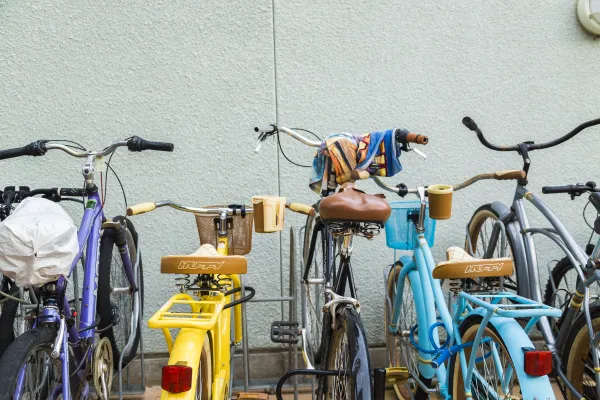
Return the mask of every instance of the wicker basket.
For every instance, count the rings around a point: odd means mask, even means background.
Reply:
[[[253,215],[249,214],[242,218],[239,214],[227,218],[232,220],[232,225],[228,229],[228,233],[229,255],[243,255],[248,254],[251,250],[252,245]],[[196,219],[200,242],[204,244],[208,243],[217,246],[217,230],[215,224],[215,218],[219,218],[218,214],[208,214],[204,215],[195,215]],[[207,208],[227,208],[227,205],[217,205],[215,206],[207,206]]]

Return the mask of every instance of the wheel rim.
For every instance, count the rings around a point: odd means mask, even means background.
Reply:
[[[476,355],[477,359],[474,366],[471,382],[471,392],[474,399],[522,399],[518,378],[511,358],[506,348],[496,334],[491,329],[486,328],[482,336],[482,341],[476,350]],[[453,380],[454,394],[455,398],[465,398],[464,381],[461,368],[458,359],[459,355],[457,353],[455,368],[459,371],[454,373]],[[469,327],[462,337],[463,343],[474,340],[480,325],[476,324]],[[498,371],[500,369],[505,375],[511,371],[509,382],[504,383]],[[464,350],[467,363],[474,348],[470,347]],[[483,338],[489,338],[487,342],[483,342]],[[497,357],[493,354],[495,349]]]
[[[126,291],[129,286],[129,281],[126,274],[119,251],[118,246],[113,246],[110,276],[110,297],[111,305],[115,305],[118,309],[120,317],[119,323],[112,328],[115,343],[120,352],[122,351],[127,343],[131,332],[131,317],[133,314],[133,301],[131,291]],[[132,267],[135,265],[137,255],[133,238],[129,230],[127,230],[127,239],[129,254],[131,259]]]
[[[20,400],[33,400],[48,397],[56,386],[60,384],[61,370],[60,361],[50,357],[51,347],[47,344],[40,344],[32,349],[27,356],[26,361],[21,371],[22,381],[22,388]]]
[[[400,313],[399,325],[398,329],[399,335],[392,335],[389,331],[389,325],[392,318],[393,303],[396,296],[397,283],[401,267],[400,265],[395,265],[391,271],[388,280],[388,297],[386,303],[385,325],[387,346],[389,363],[391,367],[408,367],[411,376],[415,377],[419,377],[418,364],[418,353],[410,341],[408,333],[412,327],[417,324],[417,317],[412,290],[408,276],[405,277],[402,306]],[[394,385],[394,387],[397,397],[401,399],[411,399],[413,394],[418,389],[418,385],[414,379],[412,379],[401,385]]]
[[[335,349],[335,353],[330,353],[333,357],[329,361],[328,369],[333,370],[346,371],[350,369],[350,352],[345,329],[337,329],[332,338],[331,348]],[[352,392],[352,381],[351,377],[345,376],[334,376],[328,378],[328,398],[335,400],[336,399],[353,399]]]
[[[198,371],[198,376],[196,386],[196,400],[209,400],[212,396],[212,359],[209,341],[207,336],[204,343],[201,355],[200,363]]]
[[[484,209],[476,213],[473,217],[469,225],[469,230],[470,244],[468,240],[465,247],[467,251],[472,250],[475,258],[484,258],[486,252],[490,244],[490,237],[492,233],[494,224],[498,221],[498,217],[493,212]],[[518,290],[516,274],[516,270],[510,277],[504,277],[504,283],[505,289],[515,292]],[[504,248],[504,256],[514,260],[508,237],[507,236]],[[493,253],[493,258],[497,258],[501,257],[501,244],[499,238]],[[496,280],[499,278],[492,278],[491,279]]]
[[[586,399],[600,399],[596,391],[596,386],[593,363],[590,348],[590,341],[587,324],[583,326],[576,337],[571,348],[567,365],[567,373],[570,381],[579,391],[583,393]],[[598,332],[600,328],[600,319],[593,319],[594,332]],[[575,398],[569,391],[568,398],[571,399]],[[597,345],[597,351],[600,351],[600,347]]]
[[[309,347],[307,350],[315,361],[319,360],[320,345],[322,336],[322,326],[323,314],[322,310],[324,298],[324,285],[320,284],[316,284],[302,283],[304,294],[303,298],[304,304],[303,309],[304,313],[303,318],[303,324],[306,331]],[[310,278],[317,279],[323,278],[323,254],[319,238],[317,238],[310,275]]]

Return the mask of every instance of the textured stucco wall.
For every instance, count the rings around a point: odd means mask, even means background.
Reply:
[[[384,127],[406,127],[430,136],[426,162],[412,154],[403,156],[404,171],[390,181],[410,184],[456,182],[476,173],[521,167],[518,155],[487,152],[459,122],[464,115],[471,115],[495,142],[511,144],[528,139],[542,142],[563,133],[585,120],[599,116],[600,42],[582,32],[576,19],[573,1],[537,2],[509,1],[498,3],[469,1],[441,2],[339,1],[257,1],[151,2],[139,1],[75,2],[61,1],[0,2],[0,135],[2,148],[18,146],[39,138],[73,139],[93,149],[134,134],[150,139],[174,141],[176,153],[116,154],[112,162],[127,189],[129,203],[168,198],[190,204],[243,201],[258,193],[280,193],[296,201],[312,202],[317,198],[306,187],[308,171],[292,166],[276,154],[275,143],[266,144],[259,155],[253,154],[252,126],[277,120],[283,125],[305,127],[321,134],[339,131],[359,132]],[[158,274],[159,255],[193,250],[198,241],[192,216],[163,210],[134,220],[142,237],[146,286],[146,319],[173,290],[173,278]],[[558,148],[532,154],[531,189],[538,191],[545,184],[564,184],[598,179],[597,128]],[[370,343],[382,342],[382,268],[393,258],[382,234],[371,242],[357,238],[354,265]],[[2,161],[4,185],[58,186],[79,185],[81,162],[54,151],[43,158]],[[495,199],[511,201],[513,184],[485,182],[455,195],[453,220],[438,224],[435,254],[440,258],[445,247],[463,242],[463,229],[475,207]],[[278,266],[287,262],[287,235],[281,252],[279,235],[255,235],[248,282],[265,298],[279,294]],[[544,197],[582,244],[589,233],[581,218],[584,199],[572,203],[564,196]],[[253,346],[267,346],[269,321],[280,318],[278,304],[254,304],[249,307],[251,342]],[[108,215],[124,212],[116,180],[109,178]],[[286,138],[282,144],[294,160],[309,163],[313,152]],[[558,254],[545,240],[540,240],[541,267]],[[164,349],[159,333],[146,331],[148,351]],[[366,191],[378,191],[370,182],[360,184]],[[288,227],[303,220],[290,215]],[[66,205],[76,217],[80,209]]]

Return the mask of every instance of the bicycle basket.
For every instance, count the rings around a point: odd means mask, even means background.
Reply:
[[[420,200],[412,200],[410,201],[397,201],[389,203],[392,210],[391,214],[385,225],[386,241],[388,247],[399,250],[412,250],[414,247],[414,243],[417,236],[416,227],[416,219],[414,223],[412,219],[417,218],[420,210]],[[430,218],[428,210],[429,206],[427,204],[426,214],[424,222],[425,232],[425,237],[429,246],[433,248],[434,242],[434,236],[436,221]]]
[[[229,255],[247,255],[251,250],[252,244],[253,214],[247,214],[243,219],[239,214],[227,217],[233,222],[228,229],[228,233]],[[218,214],[206,214],[204,215],[195,215],[200,241],[202,245],[208,243],[217,246],[217,231],[215,223],[215,218],[219,218]],[[216,205],[214,206],[207,206],[207,208],[227,208],[227,205]]]

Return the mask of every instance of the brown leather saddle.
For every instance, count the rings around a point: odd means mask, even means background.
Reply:
[[[376,223],[383,226],[392,212],[383,194],[375,195],[371,195],[355,188],[353,183],[349,182],[343,185],[338,192],[323,199],[320,203],[319,210],[321,218],[325,223],[336,222]]]

